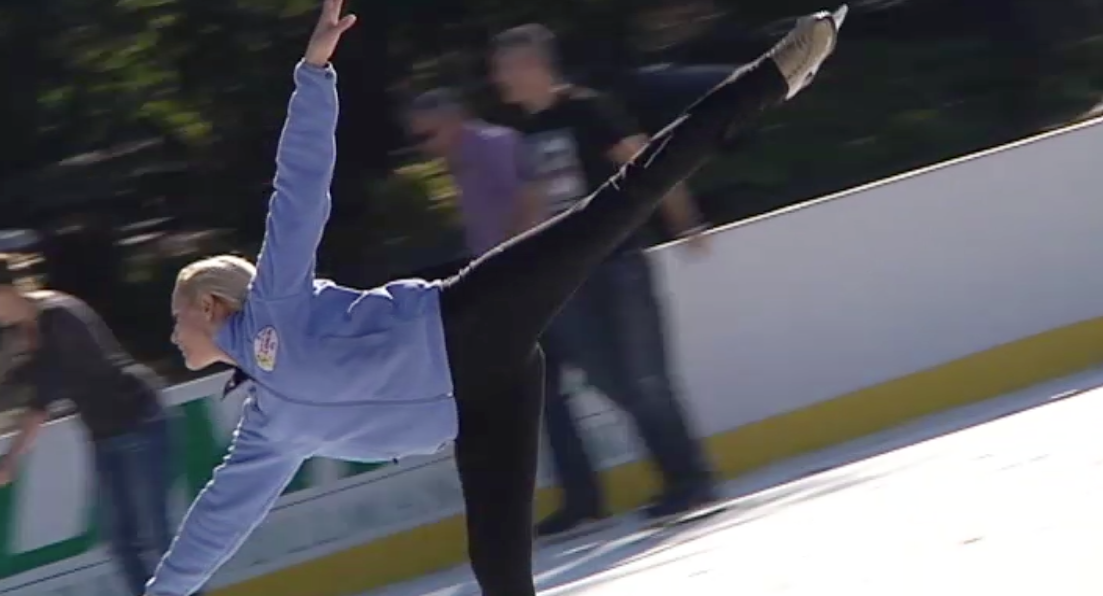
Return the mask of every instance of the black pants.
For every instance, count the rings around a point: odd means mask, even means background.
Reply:
[[[533,503],[536,475],[544,369],[543,356],[537,344],[543,330],[589,274],[653,213],[668,192],[693,172],[760,113],[782,101],[788,87],[773,62],[767,59],[743,68],[692,105],[679,119],[655,136],[645,149],[602,187],[568,211],[486,253],[444,284],[442,292],[442,313],[459,417],[459,431],[455,451],[466,507],[470,564],[485,596],[533,596],[535,592],[532,575]]]

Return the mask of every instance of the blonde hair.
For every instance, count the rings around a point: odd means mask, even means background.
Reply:
[[[194,262],[181,269],[177,277],[173,298],[193,301],[200,296],[206,294],[221,300],[234,310],[241,310],[253,279],[256,274],[255,265],[243,258],[231,255],[219,255]]]

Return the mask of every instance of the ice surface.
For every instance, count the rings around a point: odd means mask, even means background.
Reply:
[[[692,525],[656,532],[627,516],[602,533],[540,548],[536,560],[541,594],[561,596],[636,596],[654,594],[678,596],[824,595],[871,596],[950,595],[1003,596],[1025,595],[1098,596],[1103,593],[1103,389],[1103,371],[1094,371],[931,418],[843,446],[773,466],[724,486],[732,499],[729,511]],[[476,596],[478,592],[466,566],[372,592],[370,596]]]

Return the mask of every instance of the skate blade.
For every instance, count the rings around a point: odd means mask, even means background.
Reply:
[[[838,7],[832,14],[832,19],[837,30],[842,26],[848,14],[849,10],[848,5],[844,4]]]

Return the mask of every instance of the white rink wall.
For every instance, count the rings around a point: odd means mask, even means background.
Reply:
[[[706,434],[713,434],[912,373],[1011,341],[1103,315],[1103,152],[1103,126],[1098,122],[903,176],[726,228],[712,235],[714,256],[702,263],[692,263],[676,250],[663,248],[652,253],[662,272],[673,346],[693,411]]]
[[[1103,125],[1092,123],[714,231],[710,256],[697,262],[673,245],[650,252],[662,279],[671,346],[689,410],[702,434],[711,435],[790,411],[1044,331],[1103,316],[1103,167]],[[459,513],[460,497],[447,453],[367,473],[337,462],[311,461],[297,489],[282,498],[275,512],[214,582],[224,586]],[[89,456],[76,422],[68,418],[48,426],[11,487],[0,491],[0,593],[103,595],[119,593],[113,570],[94,541]],[[218,376],[168,390],[168,402],[179,406],[184,439],[180,467],[195,476],[212,463],[184,456],[198,452],[221,453],[241,404],[213,399],[226,377]],[[634,436],[620,415],[600,401],[586,398],[584,423],[603,467],[638,458]],[[177,496],[180,511],[196,488],[182,477]]]

